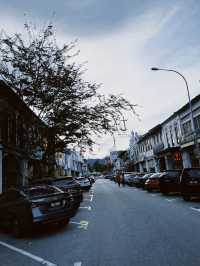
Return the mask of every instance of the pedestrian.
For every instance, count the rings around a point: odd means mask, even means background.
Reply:
[[[119,173],[117,173],[116,176],[116,180],[118,184],[119,188],[121,183],[121,178]]]

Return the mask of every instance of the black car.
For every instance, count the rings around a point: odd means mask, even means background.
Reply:
[[[68,223],[71,216],[70,211],[70,202],[68,194],[53,186],[44,185],[41,186],[24,187],[20,189],[10,189],[6,192],[0,196],[0,222],[1,226],[5,227],[11,230],[16,237],[19,237],[31,231],[32,228],[36,225],[46,224],[53,223],[60,223],[62,226]]]
[[[57,178],[46,178],[34,181],[34,184],[46,184],[55,186],[67,193],[68,193],[70,198],[71,204],[71,212],[72,216],[74,216],[83,198],[83,193],[82,195],[80,184],[72,177],[61,177]]]
[[[180,180],[181,184],[181,193],[184,199],[184,200],[188,201],[189,200],[193,197],[198,198],[200,198],[200,168],[186,168],[182,171]]]
[[[71,177],[66,177],[68,178],[57,178],[52,180],[51,184],[56,186],[57,187],[70,194],[71,198],[72,209],[74,209],[74,211],[72,210],[73,215],[74,215],[76,211],[80,205],[80,204],[83,199],[83,195],[82,193],[80,184],[75,180]]]
[[[181,170],[168,170],[164,172],[160,178],[160,190],[163,194],[176,193],[180,193],[180,180]]]

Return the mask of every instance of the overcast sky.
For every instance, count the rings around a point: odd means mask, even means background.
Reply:
[[[69,42],[78,38],[78,47],[81,51],[79,58],[80,62],[88,61],[86,77],[88,80],[103,84],[101,90],[104,94],[111,93],[124,94],[131,102],[139,105],[136,111],[140,114],[140,121],[132,115],[126,115],[128,132],[123,136],[116,136],[117,149],[123,149],[128,147],[128,136],[131,130],[143,133],[162,121],[188,101],[185,85],[181,79],[173,73],[163,72],[153,72],[149,70],[153,66],[165,68],[172,68],[178,70],[184,74],[188,80],[192,98],[200,93],[200,60],[200,21],[199,17],[200,11],[200,0],[167,0],[58,0],[36,0],[32,1],[22,0],[0,0],[0,24],[3,29],[10,32],[21,31],[25,20],[24,13],[26,13],[28,18],[41,26],[50,19],[55,12],[53,19],[56,26],[59,42]],[[108,136],[102,136],[95,148],[93,156],[101,157],[109,153],[113,146],[112,138]]]

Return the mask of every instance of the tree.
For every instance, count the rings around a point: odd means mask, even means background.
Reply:
[[[1,59],[0,68],[0,76],[7,84],[14,88],[16,92],[23,100],[39,117],[50,129],[57,138],[56,146],[61,148],[72,143],[81,146],[92,146],[94,143],[94,137],[99,135],[108,133],[112,134],[119,129],[118,122],[122,120],[124,111],[131,111],[135,114],[134,106],[130,102],[120,95],[103,95],[98,92],[100,85],[88,82],[83,79],[83,67],[71,61],[77,53],[73,54],[75,43],[65,44],[61,47],[58,46],[55,36],[53,24],[49,24],[46,28],[39,32],[33,29],[32,25],[27,23],[25,25],[26,34],[24,35],[17,33],[13,35],[3,34],[0,39],[0,55]]]

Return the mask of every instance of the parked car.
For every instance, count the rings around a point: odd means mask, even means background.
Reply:
[[[143,188],[145,187],[145,183],[149,177],[152,177],[150,176],[154,173],[149,173],[145,174],[139,177],[139,180],[138,187]]]
[[[137,173],[133,179],[133,185],[137,187],[140,187],[141,180],[145,174],[146,173]]]
[[[129,185],[130,186],[134,185],[133,184],[133,179],[135,178],[136,174],[124,174],[124,179],[125,183]]]
[[[44,184],[53,185],[57,187],[67,193],[69,193],[69,195],[71,203],[71,212],[72,216],[74,216],[77,210],[80,205],[81,200],[82,202],[83,196],[81,191],[81,187],[80,185],[73,177],[69,176],[67,177],[49,178],[45,178],[38,180],[36,180],[32,183],[35,185],[39,185]]]
[[[183,199],[187,201],[194,197],[200,198],[200,168],[186,168],[182,171],[180,179],[181,185],[181,193],[183,197]]]
[[[95,183],[95,179],[94,176],[89,176],[88,178],[91,184]]]
[[[145,189],[147,189],[149,191],[155,190],[159,190],[160,188],[160,175],[161,177],[162,173],[156,173],[154,174],[153,174],[146,180],[145,185]]]
[[[71,202],[71,208],[72,216],[75,215],[76,212],[79,207],[83,197],[80,184],[75,180],[71,177],[64,177],[62,178],[57,178],[52,180],[51,183],[53,185],[59,188],[65,192],[68,192],[70,196]]]
[[[160,190],[163,194],[176,193],[180,193],[180,188],[181,190],[180,184],[180,180],[181,170],[167,170],[161,175],[160,180]]]
[[[91,188],[91,184],[88,178],[82,177],[76,177],[76,181],[80,184],[81,190],[89,190]]]
[[[53,223],[59,223],[63,225],[68,223],[71,215],[70,212],[70,202],[69,195],[58,188],[51,186],[47,185],[38,186],[26,187],[19,189],[10,189],[6,192],[0,196],[0,225],[6,227],[11,230],[16,237],[20,237],[28,232],[36,225],[46,224]]]

